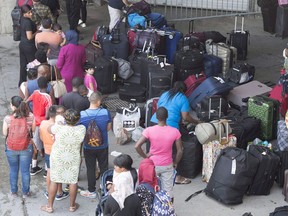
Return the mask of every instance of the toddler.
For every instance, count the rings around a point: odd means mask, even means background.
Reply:
[[[95,70],[94,65],[90,64],[92,63],[86,62],[85,67],[84,65],[86,74],[84,78],[84,83],[87,88],[93,92],[96,92],[97,90],[97,83],[93,75]]]
[[[66,38],[65,34],[62,30],[62,26],[60,24],[56,23],[55,22],[52,26],[52,30],[58,34],[61,35],[62,39],[62,44],[61,42],[60,46],[64,46],[66,43]]]

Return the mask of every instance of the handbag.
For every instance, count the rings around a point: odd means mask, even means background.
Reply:
[[[52,85],[54,92],[54,96],[55,98],[59,98],[63,96],[66,92],[67,93],[66,85],[65,84],[65,80],[63,79],[58,79],[58,77],[55,66],[53,66],[54,68],[56,80],[55,81],[51,81],[50,82],[51,86]],[[51,76],[51,80],[52,80],[52,75],[51,66],[50,68]]]

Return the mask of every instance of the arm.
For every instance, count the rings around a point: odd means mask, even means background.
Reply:
[[[112,128],[112,123],[111,122],[107,124],[107,132],[111,130]]]
[[[136,142],[135,147],[136,150],[139,155],[144,158],[148,158],[150,156],[146,154],[145,154],[142,148],[142,146],[146,141],[147,140],[145,136],[144,138],[143,134],[140,139]]]
[[[195,119],[190,116],[189,112],[181,112],[182,119],[190,123],[197,124],[201,122],[201,121]]]
[[[176,140],[176,143],[175,141],[177,151],[176,156],[174,162],[174,167],[178,166],[177,165],[180,161],[182,157],[183,153],[183,148],[181,138],[180,138]]]
[[[5,120],[4,118],[2,130],[2,133],[6,138],[8,134],[8,125],[6,121]]]
[[[122,1],[126,6],[130,6],[131,4],[132,3],[127,0],[122,0]]]
[[[50,89],[49,95],[51,96],[52,104],[56,104],[56,102],[54,94],[54,90],[52,86],[51,87],[51,91]],[[48,108],[49,108],[49,107],[48,106]]]
[[[89,89],[93,91],[95,91],[94,86],[92,82],[90,82],[89,85]]]

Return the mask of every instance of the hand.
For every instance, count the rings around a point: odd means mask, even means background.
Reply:
[[[147,158],[151,157],[153,155],[150,153],[148,153],[146,154]]]
[[[177,168],[177,164],[175,163],[173,163],[173,168],[176,169]]]

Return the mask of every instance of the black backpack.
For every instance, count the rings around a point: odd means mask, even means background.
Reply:
[[[12,21],[13,25],[12,24],[13,30],[13,40],[16,41],[20,41],[21,37],[21,33],[20,22],[22,15],[21,9],[18,5],[18,0],[16,0],[16,6],[14,8],[11,12]],[[28,0],[25,0],[24,4],[27,4],[28,2]]]

